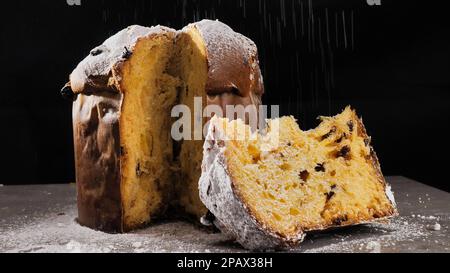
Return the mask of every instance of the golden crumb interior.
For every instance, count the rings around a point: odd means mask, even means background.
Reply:
[[[178,159],[180,167],[180,175],[175,183],[177,195],[178,206],[184,210],[189,214],[198,218],[206,213],[206,208],[200,200],[198,192],[198,181],[201,174],[201,168],[203,140],[194,140],[195,129],[194,126],[194,97],[202,98],[202,106],[200,111],[203,111],[203,107],[206,102],[205,97],[205,88],[208,70],[207,66],[206,51],[203,40],[198,31],[195,27],[190,27],[185,31],[181,32],[178,37],[176,43],[177,51],[176,55],[175,67],[179,70],[175,73],[180,77],[182,84],[178,95],[180,104],[187,105],[191,111],[191,140],[183,140],[180,144],[181,146]],[[202,137],[202,128],[206,120],[203,118],[199,121],[200,129],[197,133]]]
[[[347,107],[342,113],[334,117],[324,117],[321,124],[313,130],[301,131],[293,117],[284,117],[269,121],[267,135],[259,135],[254,139],[227,140],[225,154],[229,172],[232,178],[236,192],[249,207],[250,212],[266,227],[286,237],[294,236],[299,230],[305,231],[335,226],[349,225],[391,215],[396,212],[385,192],[385,181],[379,169],[378,161],[370,146],[369,139],[361,122],[353,110]],[[240,121],[228,121],[221,119],[222,128],[239,128],[239,130],[248,132],[249,128]],[[237,131],[227,130],[231,138],[235,137]],[[278,131],[279,146],[274,142]]]
[[[173,47],[173,34],[147,38],[141,38],[136,44],[130,59],[124,63],[122,84],[123,92],[123,97],[120,132],[121,150],[123,159],[121,163],[122,180],[121,189],[124,223],[124,229],[128,230],[142,225],[146,223],[164,209],[168,199],[168,195],[171,191],[172,178],[171,176],[172,144],[170,133],[170,110],[176,100],[176,89],[179,81],[167,73],[166,68],[172,54]]]

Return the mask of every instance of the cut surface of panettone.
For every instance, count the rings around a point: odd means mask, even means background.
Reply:
[[[120,133],[122,152],[121,170],[122,176],[121,188],[125,230],[128,230],[146,223],[164,211],[173,193],[172,167],[172,139],[170,135],[170,127],[171,121],[170,110],[176,101],[176,89],[179,85],[179,79],[167,73],[166,68],[172,57],[173,45],[173,32],[165,35],[156,35],[150,39],[141,38],[136,44],[133,53],[128,61],[123,64],[121,86],[123,94]]]
[[[322,122],[317,128],[303,132],[293,117],[282,117],[278,119],[268,120],[267,130],[264,134],[252,133],[249,127],[240,120],[231,121],[219,118],[212,118],[208,135],[204,145],[204,155],[201,178],[199,184],[201,199],[216,218],[215,223],[219,228],[232,235],[245,247],[250,249],[275,248],[296,245],[303,239],[303,232],[364,223],[393,216],[397,213],[392,193],[381,172],[377,157],[370,144],[370,140],[362,122],[351,108],[347,107],[342,113],[332,117],[321,117]],[[240,219],[234,216],[240,214]]]
[[[203,137],[202,126],[198,128],[193,125],[198,121],[194,121],[196,115],[194,103],[196,98],[201,100],[201,110],[206,104],[206,95],[205,88],[208,78],[208,62],[206,48],[203,39],[195,25],[193,24],[178,33],[175,44],[176,45],[175,56],[173,66],[182,83],[178,95],[179,104],[186,105],[192,112],[190,117],[191,124],[190,139],[184,139],[175,145],[179,145],[179,154],[176,155],[180,171],[174,185],[176,197],[175,202],[175,206],[197,219],[206,213],[206,209],[199,198],[197,185],[201,172],[202,151],[203,141],[198,139],[198,136]],[[207,119],[201,117],[199,123],[203,125]]]
[[[203,115],[204,107],[213,105],[219,107],[226,116],[226,107],[238,105],[246,106],[251,105],[259,106],[263,89],[261,72],[259,68],[256,45],[248,38],[234,31],[227,25],[218,21],[203,20],[188,25],[178,32],[175,43],[175,60],[172,64],[174,74],[178,75],[181,81],[178,96],[179,103],[187,106],[192,110],[190,139],[184,139],[178,143],[179,152],[176,156],[180,171],[175,182],[175,203],[177,208],[198,220],[208,211],[199,198],[198,183],[201,173],[201,165],[203,153],[203,126],[209,119]],[[199,107],[194,105],[195,100],[201,102],[200,112],[195,112]],[[196,122],[202,126],[196,127]]]

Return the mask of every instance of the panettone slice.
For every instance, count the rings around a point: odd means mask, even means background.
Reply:
[[[205,142],[202,175],[199,182],[200,196],[205,205],[215,217],[214,223],[222,230],[231,235],[247,249],[262,249],[295,246],[304,238],[303,232],[364,223],[393,216],[397,213],[393,195],[381,172],[378,160],[362,122],[351,108],[347,107],[341,114],[333,117],[322,117],[322,122],[317,128],[307,131],[302,131],[293,117],[285,117],[269,120],[265,134],[252,133],[250,128],[240,120],[230,121],[222,118],[213,118],[210,124],[208,136]]]

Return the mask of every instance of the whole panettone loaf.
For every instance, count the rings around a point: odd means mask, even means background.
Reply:
[[[295,246],[302,241],[305,232],[343,226],[354,225],[387,218],[397,214],[396,206],[390,187],[383,178],[377,158],[363,124],[354,111],[348,107],[340,114],[334,117],[323,117],[322,122],[317,128],[307,131],[301,131],[293,117],[283,117],[278,119],[268,120],[268,128],[265,134],[252,133],[249,127],[240,120],[231,121],[214,117],[211,121],[207,138],[204,145],[204,156],[201,177],[199,183],[201,199],[210,211],[210,218],[219,229],[230,235],[246,248],[260,250]]]
[[[203,140],[183,140],[176,143],[171,137],[171,126],[174,120],[171,116],[171,109],[176,104],[186,104],[194,113],[194,97],[202,98],[203,105],[216,104],[225,110],[225,105],[259,105],[263,91],[262,79],[259,67],[256,46],[250,40],[218,21],[204,20],[190,25],[178,32],[172,29],[160,26],[154,27],[131,26],[119,32],[91,51],[70,75],[70,81],[62,90],[63,96],[73,98],[73,118],[78,206],[78,221],[83,225],[96,229],[113,232],[122,232],[143,226],[156,217],[161,216],[170,203],[184,213],[200,218],[207,210],[198,197],[198,179],[201,173],[202,147]],[[201,120],[201,126],[206,122],[206,118]]]

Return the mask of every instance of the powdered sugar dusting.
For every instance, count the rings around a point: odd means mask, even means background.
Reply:
[[[125,234],[108,234],[80,226],[75,220],[77,214],[75,186],[71,185],[53,185],[5,186],[0,188],[0,252],[181,252],[246,252],[239,244],[229,240],[227,236],[221,233],[215,233],[188,222],[176,220],[155,223],[148,228]],[[336,229],[318,233],[309,233],[298,247],[287,251],[294,252],[450,252],[450,233],[449,194],[402,177],[387,177],[395,190],[400,215],[387,223],[375,223]],[[420,196],[424,203],[418,202]]]
[[[427,220],[421,221],[414,220],[412,216],[407,217],[398,217],[385,224],[377,223],[355,227],[351,227],[333,234],[328,233],[312,235],[304,241],[305,247],[309,248],[309,244],[313,244],[320,245],[323,240],[325,240],[325,236],[332,236],[331,241],[329,238],[326,245],[305,250],[305,252],[373,252],[377,253],[382,252],[395,252],[399,251],[406,252],[424,252],[435,248],[436,241],[440,241],[443,245],[439,247],[445,251],[450,250],[450,244],[444,240],[437,240],[436,237],[446,238],[447,234],[435,234],[428,229],[429,224]],[[420,249],[416,247],[418,241],[424,245]]]
[[[74,207],[62,215],[51,214],[44,216],[38,221],[20,225],[21,219],[16,222],[19,226],[14,225],[3,227],[0,232],[0,252],[47,252],[80,253],[139,252],[220,252],[233,250],[233,244],[227,245],[227,240],[221,233],[213,233],[186,222],[178,221],[165,222],[156,224],[149,228],[126,234],[110,234],[94,230],[81,226],[74,220],[76,216]],[[233,251],[240,251],[238,248]]]
[[[100,45],[91,50],[89,55],[79,63],[70,76],[70,82],[72,90],[76,93],[86,92],[88,88],[91,93],[93,89],[103,90],[112,82],[109,78],[113,75],[119,77],[121,75],[115,75],[114,67],[124,60],[126,55],[131,54],[136,43],[140,38],[158,34],[170,33],[174,36],[175,30],[165,27],[160,26],[150,27],[145,27],[137,25],[132,25],[120,31],[107,39]],[[116,82],[120,79],[116,77]]]

